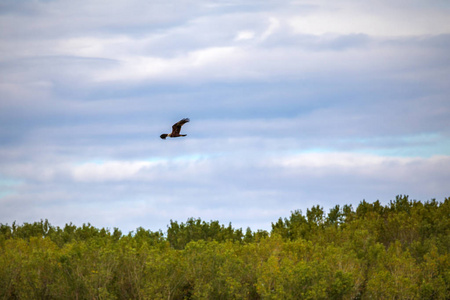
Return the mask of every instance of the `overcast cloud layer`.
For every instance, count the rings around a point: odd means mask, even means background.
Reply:
[[[140,226],[153,230],[165,230],[171,219],[184,222],[189,216],[218,221],[238,228],[269,229],[271,223],[297,209],[304,211],[317,203],[327,210],[337,204],[357,204],[362,200],[388,202],[400,193],[419,200],[442,199],[450,196],[450,21],[450,4],[447,0],[311,1],[109,1],[26,1],[0,0],[0,185],[0,223],[31,222],[47,218],[54,225],[90,223],[99,227],[118,227],[126,233]],[[185,117],[192,119],[182,129],[188,137],[161,141],[159,134],[170,131],[172,124]]]

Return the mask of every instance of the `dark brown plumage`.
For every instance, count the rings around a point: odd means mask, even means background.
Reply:
[[[177,137],[186,136],[186,134],[180,134],[181,127],[186,123],[190,121],[189,118],[183,118],[183,119],[176,123],[172,126],[172,132],[169,134],[161,134],[160,137],[162,139],[166,139],[166,137]]]

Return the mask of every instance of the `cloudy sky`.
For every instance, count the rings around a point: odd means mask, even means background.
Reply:
[[[232,224],[236,228],[267,229],[280,217],[288,217],[291,211],[321,204],[327,212],[332,206],[379,200],[385,205],[399,194],[407,194],[413,199],[443,201],[450,193],[450,4],[447,0],[343,0],[243,1],[79,0],[0,0],[0,223],[31,222],[47,219],[54,225],[90,223],[98,227],[117,227],[126,233],[139,227],[165,231],[171,219],[183,222],[192,217]],[[184,138],[161,140],[159,134],[170,131],[173,124],[186,116],[192,120],[181,129],[189,135]]]

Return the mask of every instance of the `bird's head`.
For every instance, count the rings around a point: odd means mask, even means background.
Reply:
[[[167,134],[161,134],[160,137],[162,139],[167,139],[165,138],[169,135]]]

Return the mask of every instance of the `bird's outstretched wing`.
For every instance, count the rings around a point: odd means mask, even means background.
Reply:
[[[183,119],[176,123],[172,126],[172,131],[171,135],[174,136],[178,136],[180,134],[181,126],[190,121],[189,118],[183,118]]]

